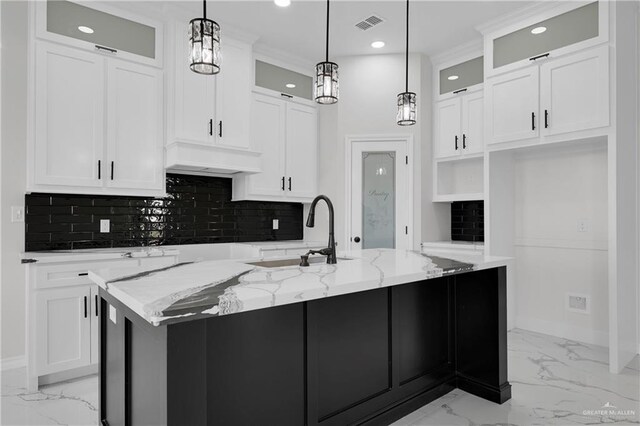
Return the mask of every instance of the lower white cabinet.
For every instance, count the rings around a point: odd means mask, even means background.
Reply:
[[[479,91],[463,95],[436,103],[435,112],[435,150],[437,159],[465,155],[482,153],[484,149],[484,107],[483,92]]]
[[[77,286],[73,287],[39,290],[35,296],[36,302],[36,322],[38,351],[36,357],[38,375],[42,375],[90,365],[93,356],[92,351],[92,318],[90,314],[92,310],[91,290],[90,286]]]
[[[309,202],[317,195],[317,165],[318,161],[317,146],[317,109],[313,106],[282,99],[259,93],[253,93],[251,116],[251,132],[252,142],[262,153],[262,172],[255,174],[240,174],[233,177],[233,200],[251,200]]]

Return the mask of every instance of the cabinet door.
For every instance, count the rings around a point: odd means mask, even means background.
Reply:
[[[253,195],[264,195],[281,197],[285,194],[283,190],[285,183],[284,161],[285,151],[285,123],[286,105],[284,101],[259,94],[254,94],[251,109],[251,137],[253,146],[261,152],[262,172],[248,177],[248,192]]]
[[[462,102],[462,152],[465,154],[471,154],[483,152],[484,146],[484,99],[482,91],[464,96],[461,100]]]
[[[551,135],[608,126],[609,122],[609,49],[607,45],[602,47],[548,62],[541,66],[541,111],[543,122],[542,135]]]
[[[317,194],[317,165],[318,161],[317,136],[317,110],[313,107],[291,103],[287,103],[286,130],[286,172],[287,176],[286,189],[286,196],[314,198]]]
[[[108,161],[105,179],[109,187],[148,190],[161,190],[163,186],[163,175],[164,171],[163,156],[162,109],[163,102],[162,87],[162,73],[157,69],[116,60],[110,60],[108,64],[107,86],[108,90],[107,134],[108,144]]]
[[[252,77],[252,51],[249,45],[224,38],[224,58],[220,73],[216,77],[218,81],[216,95],[217,102],[216,107],[215,131],[216,143],[223,146],[246,149],[250,147],[250,130],[247,124],[247,115],[250,109],[251,101],[251,90],[253,86]]]
[[[462,145],[461,136],[461,102],[460,98],[456,98],[440,102],[436,104],[435,119],[436,155],[438,158],[454,156],[459,154]]]
[[[485,82],[486,112],[486,121],[488,128],[486,134],[487,138],[486,143],[495,143],[508,142],[537,137],[539,133],[538,100],[538,88],[539,70],[535,65],[529,68],[489,79]]]
[[[101,187],[102,182],[99,170],[99,163],[103,158],[104,94],[104,59],[98,55],[56,45],[39,42],[36,47],[38,62],[36,69],[35,104],[35,118],[34,183],[38,185],[62,185],[79,187]]]
[[[97,364],[99,360],[99,341],[98,337],[99,317],[99,302],[98,285],[92,285],[90,289],[89,318],[90,316],[90,364]]]
[[[50,290],[41,290],[36,293],[36,339],[37,375],[43,375],[89,365],[91,360],[91,320],[89,315],[90,301],[90,291],[89,286],[79,286]]]

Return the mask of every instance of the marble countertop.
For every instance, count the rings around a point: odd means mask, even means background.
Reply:
[[[445,275],[506,265],[509,258],[491,258],[477,255],[467,260],[474,260],[470,263],[454,259],[446,259],[414,251],[387,249],[369,249],[339,253],[338,264],[312,263],[310,267],[290,266],[270,268],[249,264],[260,259],[205,261],[179,264],[157,269],[139,267],[103,269],[89,272],[89,277],[103,289],[147,321],[155,326],[208,316],[224,315],[282,305],[435,278]]]
[[[97,249],[63,250],[57,250],[37,252],[25,252],[21,253],[21,263],[27,264],[34,263],[51,263],[116,259],[127,258],[138,258],[168,256],[177,256],[180,250],[157,247],[150,247],[148,248],[119,248]]]

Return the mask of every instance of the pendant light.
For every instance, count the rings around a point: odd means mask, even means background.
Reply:
[[[189,23],[188,33],[190,49],[190,69],[196,73],[210,75],[216,74],[220,72],[220,26],[213,20],[207,19],[206,14],[206,0],[203,0],[203,18],[192,19]]]
[[[406,45],[405,68],[405,92],[401,93],[397,95],[397,125],[406,126],[415,125],[417,113],[416,106],[416,94],[413,92],[409,92],[408,87],[408,74],[409,52],[409,0],[406,1]]]
[[[339,94],[338,71],[338,64],[329,61],[329,0],[327,0],[326,38],[326,54],[325,61],[317,64],[316,69],[315,102],[322,104],[332,104],[338,101]]]

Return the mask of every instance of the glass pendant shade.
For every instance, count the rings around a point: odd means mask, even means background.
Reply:
[[[338,66],[336,63],[330,62],[321,62],[316,65],[316,76],[315,97],[315,101],[321,104],[332,104],[337,102],[339,97]]]
[[[197,73],[210,75],[220,73],[220,68],[221,57],[220,50],[220,26],[214,21],[204,18],[197,18],[190,21],[188,30],[190,49],[190,69]]]
[[[404,92],[397,95],[397,124],[403,126],[407,126],[416,124],[417,113],[416,100],[416,94],[412,92]]]

